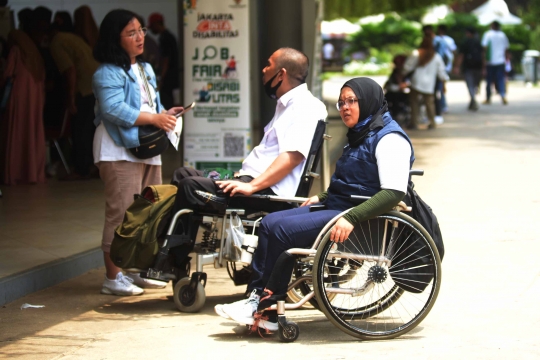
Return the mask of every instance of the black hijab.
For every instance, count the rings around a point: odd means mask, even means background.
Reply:
[[[355,147],[359,146],[370,131],[384,126],[383,120],[381,115],[388,110],[381,86],[371,79],[366,77],[361,77],[352,79],[346,82],[341,89],[348,87],[352,89],[358,99],[360,110],[360,114],[358,122],[360,124],[371,115],[373,115],[371,119],[360,127],[349,128],[347,135],[350,147]]]

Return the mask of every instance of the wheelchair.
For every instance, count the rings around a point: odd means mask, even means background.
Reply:
[[[205,289],[207,281],[207,275],[203,270],[203,266],[212,265],[216,268],[226,268],[235,285],[247,284],[249,279],[249,268],[237,269],[235,262],[228,261],[220,250],[224,248],[226,231],[232,216],[240,215],[243,225],[250,233],[255,227],[255,233],[258,229],[256,220],[268,213],[249,209],[238,209],[226,208],[227,199],[197,191],[196,192],[201,196],[212,200],[220,206],[205,210],[182,209],[173,215],[163,238],[159,239],[160,246],[153,266],[148,269],[139,269],[131,268],[123,270],[139,273],[142,278],[173,282],[173,296],[176,306],[179,311],[191,313],[198,312],[204,305],[206,300]],[[326,124],[325,120],[319,120],[316,127],[310,149],[295,196],[290,198],[274,197],[263,195],[253,195],[249,197],[261,202],[280,201],[296,206],[306,200],[314,179],[319,177],[316,170],[322,154],[323,142],[332,138],[325,134]],[[178,258],[178,253],[174,254],[174,250],[184,247],[190,250]],[[194,255],[194,272],[191,271],[191,259],[188,255]]]
[[[441,282],[441,260],[436,246],[428,232],[416,220],[402,212],[412,210],[405,203],[401,202],[394,210],[363,222],[355,226],[348,239],[341,244],[330,241],[330,231],[337,220],[350,210],[345,211],[331,219],[319,233],[310,249],[294,248],[285,252],[296,257],[295,280],[289,284],[288,291],[299,288],[304,296],[293,304],[286,304],[282,295],[272,296],[274,304],[259,304],[258,312],[261,317],[268,311],[276,311],[278,318],[278,334],[281,341],[292,342],[298,338],[300,331],[298,324],[286,319],[285,311],[299,308],[308,302],[324,313],[330,322],[345,333],[363,340],[380,340],[398,337],[414,329],[427,315],[437,299]],[[350,196],[354,200],[360,202],[370,198],[361,196]],[[411,170],[411,175],[423,175],[422,170]],[[285,268],[281,262],[275,269]],[[297,268],[300,263],[303,269]]]

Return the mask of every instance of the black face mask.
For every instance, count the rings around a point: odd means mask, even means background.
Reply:
[[[266,94],[272,99],[277,99],[277,97],[276,93],[278,89],[282,83],[283,80],[282,80],[272,87],[271,85],[273,81],[277,76],[279,74],[279,70],[270,80],[263,84],[265,89]]]

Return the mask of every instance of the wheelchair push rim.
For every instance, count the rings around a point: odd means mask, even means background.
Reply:
[[[418,325],[427,315],[435,303],[440,288],[441,278],[441,262],[435,244],[425,229],[409,216],[395,211],[358,224],[344,243],[335,243],[330,240],[330,230],[325,234],[320,244],[315,258],[313,279],[315,294],[322,311],[331,322],[342,331],[357,338],[368,340],[395,338],[408,332]]]

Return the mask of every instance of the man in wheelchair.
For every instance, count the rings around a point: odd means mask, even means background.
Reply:
[[[190,168],[180,168],[175,171],[172,183],[178,186],[178,190],[172,213],[185,209],[223,212],[227,206],[258,211],[271,212],[291,208],[289,203],[248,198],[253,194],[293,197],[297,191],[318,121],[327,117],[327,111],[325,105],[311,94],[305,83],[309,67],[309,61],[305,54],[292,48],[281,48],[274,52],[268,60],[268,64],[262,71],[264,88],[269,97],[277,100],[276,110],[273,118],[264,129],[264,136],[260,144],[254,148],[243,162],[242,167],[231,181],[217,181],[203,176],[204,172]],[[191,245],[172,249],[177,260],[184,259],[191,250]],[[184,217],[183,221],[186,228],[194,224],[189,223],[188,217]],[[219,195],[216,197],[200,197],[201,193]]]
[[[305,201],[301,207],[269,214],[263,220],[259,229],[259,241],[252,260],[253,275],[247,289],[252,292],[248,299],[225,305],[216,305],[215,310],[218,315],[232,319],[242,324],[252,325],[274,331],[278,329],[277,316],[268,312],[270,316],[261,318],[261,312],[277,301],[284,299],[296,258],[286,251],[293,248],[309,248],[325,225],[339,214],[355,205],[351,199],[351,195],[371,196],[370,199],[353,208],[334,223],[329,239],[337,243],[349,241],[348,237],[355,225],[392,209],[402,200],[406,193],[410,169],[414,161],[414,155],[412,145],[407,135],[393,119],[388,111],[382,88],[370,78],[356,78],[346,82],[342,88],[337,106],[343,121],[348,128],[348,143],[345,147],[342,156],[338,161],[328,190]],[[232,191],[238,188],[226,182],[223,188],[227,191]],[[319,211],[314,211],[314,204],[321,204],[326,207]]]

